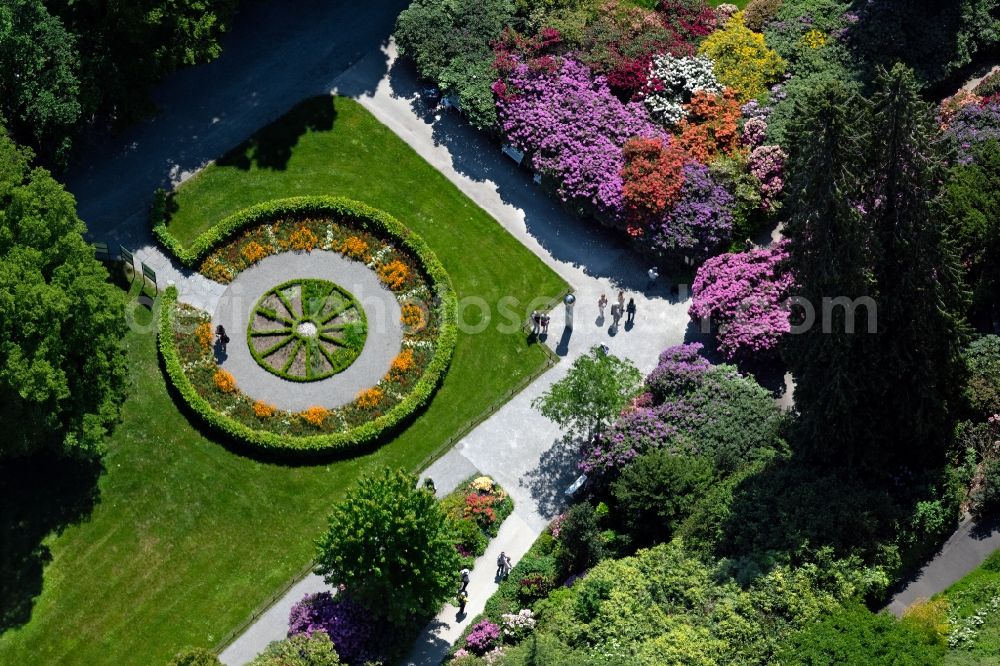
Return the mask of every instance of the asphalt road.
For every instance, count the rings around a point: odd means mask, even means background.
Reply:
[[[226,151],[306,97],[329,92],[328,83],[362,57],[387,42],[398,13],[409,4],[409,0],[369,0],[360,3],[341,0],[247,0],[223,41],[223,55],[214,62],[177,71],[152,91],[160,112],[116,135],[107,134],[93,138],[61,179],[77,198],[80,217],[87,223],[92,239],[134,244],[147,238],[146,217],[153,190],[177,182]]]

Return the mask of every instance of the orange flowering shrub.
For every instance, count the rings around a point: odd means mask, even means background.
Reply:
[[[195,336],[200,346],[207,350],[211,349],[213,344],[214,336],[210,323],[205,322],[197,325],[195,329]]]
[[[316,427],[321,427],[323,423],[330,415],[330,411],[320,406],[312,406],[300,413],[300,416],[307,422]]]
[[[688,116],[678,124],[676,142],[694,159],[704,164],[708,163],[719,154],[733,155],[740,151],[740,134],[738,130],[738,123],[741,113],[740,104],[731,90],[727,88],[721,96],[701,91],[696,92],[687,106]]]
[[[255,241],[251,241],[241,249],[241,253],[244,259],[250,264],[255,263],[269,254],[268,250],[261,244]]]
[[[637,137],[627,141],[623,148],[625,163],[621,173],[623,182],[623,194],[625,205],[631,217],[641,220],[662,216],[663,212],[675,202],[684,184],[683,167],[688,157],[675,141],[665,147],[662,139]]]
[[[409,269],[401,260],[395,260],[383,265],[378,268],[378,274],[383,283],[391,289],[398,289],[403,285],[409,276]]]
[[[423,310],[420,306],[412,303],[404,303],[401,308],[401,322],[407,327],[412,330],[418,330],[424,327],[425,322]]]
[[[294,231],[289,237],[289,244],[292,249],[310,251],[318,245],[318,237],[306,226],[302,225]]]
[[[223,265],[216,257],[213,256],[206,259],[202,264],[200,272],[207,277],[218,282],[227,283],[232,281],[233,275],[230,269]]]
[[[412,350],[406,349],[399,354],[392,362],[388,376],[389,380],[402,375],[413,368],[415,364],[414,354]]]
[[[272,416],[276,413],[276,407],[273,405],[259,400],[254,402],[253,409],[256,416],[260,418],[268,418]]]
[[[376,407],[384,399],[385,395],[383,390],[377,387],[373,387],[359,393],[357,397],[358,406],[363,409],[370,409]]]
[[[235,379],[231,373],[225,370],[220,368],[213,374],[213,380],[217,388],[224,393],[230,393],[235,392],[237,388]]]
[[[350,236],[341,244],[341,252],[350,258],[363,261],[369,260],[369,244],[357,236]]]

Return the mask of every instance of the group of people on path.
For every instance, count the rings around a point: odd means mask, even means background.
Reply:
[[[629,298],[626,305],[624,291],[619,291],[616,303],[611,306],[610,314],[613,321],[613,328],[617,329],[623,314],[626,316],[626,324],[634,324],[637,307],[634,298]],[[601,319],[603,320],[605,316],[605,312],[608,302],[606,294],[602,294],[598,302],[598,307]]]
[[[533,311],[531,315],[532,329],[532,333],[537,336],[541,333],[543,334],[547,334],[550,321],[550,316],[546,313],[541,313],[538,311]]]
[[[471,572],[468,568],[463,568],[460,572],[461,585],[456,596],[458,602],[459,616],[465,615],[465,608],[468,601],[468,593],[467,589],[471,580],[470,576]],[[497,570],[495,580],[499,582],[507,578],[510,572],[512,565],[511,558],[502,550],[497,559]]]

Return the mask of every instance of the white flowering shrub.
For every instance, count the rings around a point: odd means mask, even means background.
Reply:
[[[534,629],[536,622],[533,612],[529,609],[521,609],[517,614],[502,614],[502,634],[505,639],[515,642],[522,640]]]
[[[665,126],[675,125],[685,117],[684,104],[688,103],[695,92],[702,91],[713,93],[721,93],[723,88],[716,78],[713,69],[712,63],[706,56],[686,57],[675,57],[665,53],[653,60],[648,74],[644,97],[644,102],[651,115]]]

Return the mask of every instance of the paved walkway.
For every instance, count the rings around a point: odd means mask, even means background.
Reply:
[[[308,253],[287,252],[269,256],[241,272],[226,290],[214,311],[213,327],[221,323],[238,343],[230,344],[219,364],[231,372],[242,390],[251,397],[272,403],[281,409],[300,411],[314,405],[335,408],[353,401],[359,392],[374,385],[388,372],[393,359],[400,353],[403,337],[400,321],[400,306],[394,294],[383,286],[374,272],[363,263],[350,260],[337,253],[324,250],[314,250]],[[326,379],[312,382],[290,382],[267,371],[258,364],[244,342],[251,312],[262,295],[279,284],[295,278],[312,278],[329,280],[348,290],[362,306],[367,316],[368,334],[363,351],[347,369]]]
[[[396,63],[392,44],[365,58],[330,85],[331,91],[354,97],[561,276],[573,287],[578,300],[569,325],[565,308],[554,309],[549,334],[543,341],[564,359],[483,422],[422,474],[433,478],[440,496],[477,471],[492,476],[510,492],[516,507],[473,571],[465,618],[456,618],[457,609],[447,605],[421,636],[408,664],[436,664],[472,618],[480,612],[497,585],[493,578],[497,553],[502,549],[517,562],[551,518],[564,507],[564,490],[577,475],[575,450],[559,441],[559,428],[531,407],[531,401],[567,372],[573,359],[599,344],[608,344],[612,354],[632,359],[644,373],[652,369],[662,348],[682,342],[690,330],[686,302],[671,303],[667,279],[647,290],[646,266],[613,235],[566,212],[532,182],[531,175],[502,155],[497,146],[453,115],[438,117],[424,109],[417,96],[417,78],[410,68]],[[219,655],[226,665],[243,664],[271,641],[283,638],[287,627],[287,615],[268,612]],[[612,329],[610,320],[599,319],[596,304],[602,292],[613,302],[620,288],[637,301],[636,325]],[[306,593],[326,589],[320,580],[314,585],[297,586],[278,603],[285,609]],[[370,81],[377,72],[388,72],[372,90]]]
[[[1000,548],[1000,525],[979,526],[968,517],[946,542],[934,558],[924,566],[906,586],[893,597],[886,608],[895,615],[900,617],[907,607],[919,599],[928,599],[935,594],[942,591],[977,567],[992,553]]]

